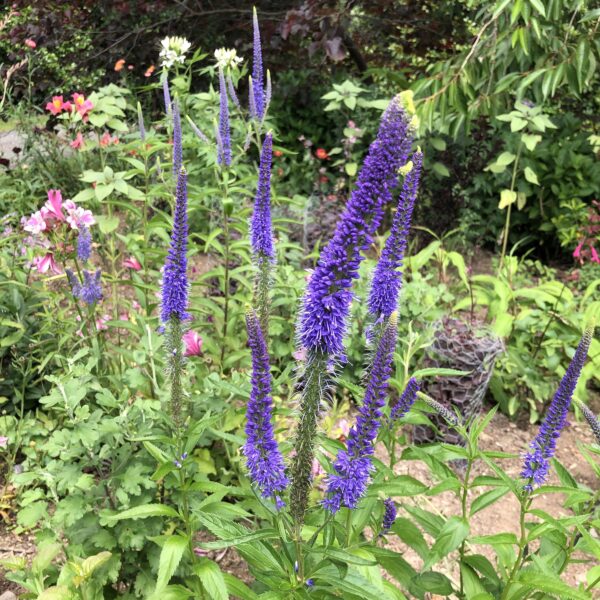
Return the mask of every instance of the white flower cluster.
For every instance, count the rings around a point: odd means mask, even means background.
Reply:
[[[237,56],[236,50],[234,49],[218,48],[220,49],[215,50],[214,55],[218,67],[224,69],[228,67],[236,67],[243,62],[242,58]]]
[[[170,68],[177,63],[184,63],[186,54],[191,46],[190,42],[184,37],[166,37],[161,42],[161,48],[159,56],[161,60],[161,65],[166,68]]]

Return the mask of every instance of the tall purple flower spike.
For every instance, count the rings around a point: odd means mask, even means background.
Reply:
[[[90,258],[91,254],[92,244],[92,239],[90,231],[88,227],[82,226],[79,231],[77,241],[77,256],[82,262],[86,262]]]
[[[219,68],[219,83],[220,107],[219,118],[218,141],[218,147],[217,162],[221,165],[230,166],[232,157],[231,150],[230,127],[229,119],[228,96],[226,83],[222,68]]]
[[[334,514],[343,506],[354,510],[366,490],[372,467],[371,456],[374,452],[374,444],[382,419],[381,408],[385,405],[386,392],[392,368],[393,356],[397,338],[397,314],[393,313],[380,339],[363,402],[356,423],[352,428],[348,436],[347,449],[339,452],[333,465],[335,473],[328,475],[326,497],[323,504],[327,510]]]
[[[417,379],[411,376],[399,400],[392,408],[389,417],[390,424],[403,417],[408,412],[415,401],[417,396],[417,393],[420,389],[420,385]]]
[[[80,282],[71,270],[67,268],[66,273],[70,283],[72,290],[74,296],[89,305],[93,305],[102,299],[101,270],[99,269],[94,273],[87,270],[83,270],[83,282]]]
[[[413,139],[413,132],[410,116],[405,109],[401,98],[396,96],[384,112],[378,134],[371,146],[357,180],[356,187],[338,224],[332,239],[323,251],[306,289],[299,325],[298,338],[300,346],[308,350],[339,357],[344,353],[343,339],[352,296],[351,285],[358,276],[359,265],[363,259],[361,254],[372,242],[373,236],[382,219],[384,204],[391,196],[391,190],[395,184],[399,167],[405,164]]]
[[[253,16],[253,67],[252,78],[254,106],[255,116],[260,120],[264,119],[265,105],[265,101],[264,78],[260,32],[256,9],[254,7]]]
[[[260,161],[258,185],[254,204],[254,208],[250,224],[250,239],[253,254],[258,263],[265,258],[271,261],[275,260],[275,254],[271,221],[271,197],[270,186],[272,155],[272,133],[268,132],[265,137],[263,144]]]
[[[388,533],[391,529],[395,521],[397,514],[397,510],[396,506],[394,502],[391,498],[386,498],[384,501],[384,514],[382,522],[382,531],[381,535]]]
[[[524,487],[525,491],[531,491],[536,487],[541,485],[546,481],[550,467],[550,460],[555,455],[557,441],[566,422],[568,412],[573,394],[586,359],[588,350],[592,340],[593,328],[588,328],[584,333],[573,358],[555,394],[537,435],[530,446],[530,451],[525,454],[523,469],[520,476],[527,481]]]
[[[245,428],[247,439],[243,449],[251,479],[261,491],[263,497],[273,498],[278,508],[284,506],[280,496],[286,489],[288,482],[285,472],[284,462],[275,439],[271,421],[272,413],[271,381],[269,360],[267,348],[257,315],[252,310],[246,317],[248,340],[252,357],[252,387],[250,399],[247,408],[247,420]]]
[[[187,209],[187,174],[183,166],[178,173],[173,224],[170,246],[164,267],[161,294],[161,320],[165,323],[174,317],[181,321],[185,320],[190,316],[187,312],[189,286],[187,276],[187,244],[188,232]]]
[[[412,158],[413,168],[406,174],[390,233],[374,272],[368,303],[369,311],[376,320],[382,317],[387,317],[398,308],[399,295],[402,284],[402,271],[398,270],[402,267],[419,183],[423,154],[417,151]]]
[[[177,101],[172,102],[173,132],[173,173],[177,178],[183,163],[182,134],[180,111]]]

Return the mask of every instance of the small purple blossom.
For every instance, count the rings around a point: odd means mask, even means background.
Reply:
[[[523,469],[520,476],[527,481],[524,487],[525,491],[531,491],[545,482],[550,468],[550,460],[555,454],[557,441],[566,423],[568,412],[573,394],[586,359],[587,354],[592,338],[593,328],[585,331],[568,368],[560,383],[537,435],[530,446],[531,450],[525,454]]]
[[[247,420],[245,429],[247,440],[243,448],[243,452],[247,460],[247,466],[252,480],[260,489],[263,497],[273,497],[278,508],[284,505],[279,495],[286,489],[288,482],[285,472],[284,462],[275,439],[271,421],[272,413],[271,380],[268,352],[258,317],[255,312],[249,312],[246,317],[249,344],[252,358],[252,387],[250,399],[247,408]]]
[[[393,356],[397,337],[397,320],[395,312],[391,317],[380,339],[374,360],[364,398],[356,423],[348,434],[347,449],[339,452],[333,464],[335,472],[327,476],[327,497],[322,501],[326,509],[335,514],[343,506],[354,509],[365,492],[372,468],[371,457],[374,451],[374,444],[382,419],[381,410],[385,403],[387,386],[392,367]]]
[[[361,254],[371,244],[373,234],[382,221],[384,202],[390,198],[390,190],[396,184],[398,167],[406,163],[413,136],[410,118],[403,106],[400,98],[395,97],[384,113],[378,134],[370,148],[345,211],[340,218],[333,238],[325,248],[307,285],[299,325],[298,341],[301,347],[339,357],[344,353],[343,338],[346,331],[346,323],[353,294],[351,290],[353,280],[357,278],[359,266],[363,258]]]
[[[88,261],[91,255],[92,240],[90,231],[88,227],[82,226],[79,231],[77,241],[77,255],[79,259],[83,262]]]
[[[411,377],[408,382],[398,402],[393,406],[390,412],[389,419],[390,423],[393,423],[404,416],[408,412],[415,401],[420,388],[420,384],[416,378]]]
[[[384,514],[382,522],[382,535],[390,531],[396,518],[397,514],[397,510],[396,506],[394,502],[391,498],[386,498],[384,501]]]
[[[72,290],[73,296],[91,306],[102,299],[101,274],[100,268],[94,273],[87,270],[83,270],[83,282],[80,282],[75,275],[70,269],[66,269],[66,273]]]
[[[252,79],[254,107],[254,115],[260,120],[264,119],[265,105],[264,80],[260,32],[256,9],[254,9],[253,16],[253,64]]]
[[[269,131],[265,137],[261,154],[258,183],[253,212],[250,224],[250,236],[252,251],[256,260],[260,262],[265,258],[271,261],[275,259],[270,207],[271,199],[270,185],[272,154],[272,135]]]
[[[219,123],[218,149],[217,162],[221,165],[230,166],[232,157],[231,152],[230,126],[229,119],[228,97],[225,79],[222,68],[219,68],[219,92],[220,100]]]
[[[187,209],[187,174],[183,166],[178,174],[173,224],[170,246],[164,267],[161,294],[161,319],[164,324],[174,317],[182,321],[189,317],[187,312],[189,285],[187,278],[187,242],[188,232]]]
[[[402,271],[398,270],[402,267],[419,183],[423,154],[417,151],[412,158],[413,165],[411,170],[406,174],[390,233],[374,272],[368,303],[369,311],[376,320],[383,315],[387,317],[397,309],[400,289],[402,284]]]

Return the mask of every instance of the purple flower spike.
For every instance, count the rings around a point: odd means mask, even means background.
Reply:
[[[227,86],[229,95],[236,108],[241,109],[241,106],[238,98],[235,89],[232,78],[230,74],[228,74],[227,79]]]
[[[179,104],[176,101],[172,103],[173,129],[173,174],[177,177],[181,169],[183,161],[182,138],[182,134]]]
[[[402,267],[419,182],[423,156],[421,152],[416,152],[412,159],[412,168],[406,175],[391,229],[380,258],[374,272],[368,303],[369,311],[376,320],[382,316],[388,317],[393,311],[397,310],[399,295],[402,283],[402,271],[398,270]]]
[[[545,482],[550,468],[550,459],[554,456],[556,449],[556,444],[562,430],[566,423],[567,416],[573,394],[586,359],[587,353],[592,339],[593,329],[589,328],[585,331],[573,358],[556,392],[536,437],[530,445],[531,450],[524,456],[524,465],[520,476],[527,481],[524,487],[525,491],[531,491]]]
[[[252,251],[256,261],[260,264],[264,258],[274,262],[275,256],[271,219],[270,204],[271,200],[270,195],[270,185],[272,154],[272,135],[269,131],[265,137],[261,153],[258,184],[256,193],[253,213],[250,225],[250,236]]]
[[[349,432],[347,445],[347,449],[339,452],[333,465],[335,472],[327,477],[327,496],[323,503],[324,507],[334,514],[343,506],[354,509],[366,491],[372,466],[371,457],[374,451],[374,444],[382,419],[381,409],[384,405],[397,337],[397,316],[395,312],[391,317],[380,339],[363,402],[356,423]]]
[[[189,286],[187,278],[187,256],[186,258],[188,233],[187,210],[187,174],[183,166],[178,175],[173,224],[170,246],[164,268],[161,295],[161,320],[165,323],[174,317],[181,321],[189,317],[187,311]]]
[[[309,350],[328,354],[335,357],[344,356],[343,339],[352,296],[352,283],[358,276],[359,265],[363,258],[361,254],[372,242],[373,235],[382,220],[384,202],[390,198],[391,190],[395,184],[399,167],[406,163],[413,137],[410,115],[405,111],[401,98],[395,97],[384,113],[378,134],[371,146],[357,180],[356,187],[338,224],[332,239],[323,251],[307,286],[300,318],[298,337],[300,346]]]
[[[102,299],[102,289],[100,280],[101,278],[101,271],[99,268],[95,273],[85,270],[83,272],[83,276],[84,280],[82,284],[78,286],[76,296],[88,305],[92,305],[98,302]]]
[[[588,423],[596,439],[596,443],[600,446],[600,419],[584,404],[581,401],[577,400],[575,402],[581,411],[584,417]]]
[[[247,421],[245,429],[247,437],[247,441],[243,448],[251,478],[261,491],[263,497],[273,498],[279,509],[284,505],[279,495],[286,489],[288,482],[286,477],[283,459],[274,436],[273,428],[271,423],[272,413],[271,379],[268,353],[258,317],[255,312],[249,312],[246,317],[248,340],[252,357],[252,389],[247,411]]]
[[[409,380],[399,400],[392,408],[390,412],[389,421],[391,423],[403,417],[408,412],[415,401],[420,387],[418,380],[413,377],[409,379]]]
[[[394,502],[391,498],[386,498],[384,501],[384,514],[382,522],[382,535],[389,532],[393,525],[397,515],[397,510],[396,506]]]
[[[229,167],[231,163],[231,146],[230,133],[229,114],[227,89],[225,79],[222,68],[219,68],[220,100],[219,125],[218,153],[217,158],[218,163]]]
[[[171,114],[172,106],[169,85],[167,76],[165,75],[162,82],[163,88],[163,93],[165,109],[166,114],[169,115]]]
[[[82,226],[79,231],[77,242],[77,256],[83,263],[90,259],[91,253],[92,240],[90,231],[88,227]]]
[[[259,26],[256,9],[254,7],[253,16],[253,69],[252,76],[255,116],[261,121],[264,116],[265,104],[264,81],[261,43]]]

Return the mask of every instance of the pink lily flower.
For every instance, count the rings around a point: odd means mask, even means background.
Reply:
[[[88,228],[96,223],[95,219],[91,211],[75,205],[73,201],[68,201],[64,203],[68,214],[66,218],[67,223],[70,225],[71,229],[77,230],[83,226],[88,227]]]
[[[79,149],[83,147],[84,145],[84,139],[81,133],[82,132],[78,132],[76,137],[70,144],[70,146],[74,149]]]
[[[599,264],[600,264],[600,258],[594,246],[590,246],[591,254],[591,261],[596,263]]]
[[[106,324],[110,319],[108,315],[104,315],[99,317],[96,319],[96,326],[98,331],[103,330],[107,330],[108,328]]]
[[[142,268],[142,266],[136,258],[132,256],[123,261],[123,267],[132,269],[136,271],[140,271]]]
[[[54,115],[60,114],[65,107],[63,100],[63,95],[59,96],[53,96],[51,102],[46,103],[46,110],[50,111]]]
[[[573,253],[573,257],[579,259],[581,256],[581,251],[583,246],[583,242],[582,242],[578,244]]]
[[[193,330],[189,330],[184,334],[182,338],[185,344],[184,356],[197,356],[202,354],[202,347],[203,341],[199,334]]]
[[[64,221],[65,217],[62,211],[63,204],[61,190],[48,190],[48,199],[42,210],[42,214],[46,220],[51,220]]]
[[[24,230],[36,235],[47,229],[47,225],[46,222],[43,215],[42,215],[41,211],[37,211],[30,216],[25,222],[23,228]]]
[[[31,49],[35,49],[37,46],[36,42],[33,40],[29,38],[27,38],[24,43],[25,43],[26,46]]]
[[[54,260],[54,257],[52,253],[47,253],[42,257],[35,257],[33,261],[33,265],[37,268],[38,272],[43,273],[47,273],[49,270],[56,274],[60,274],[61,272]]]
[[[93,109],[93,104],[90,100],[86,100],[84,94],[74,93],[72,97],[75,108],[79,114],[83,117],[87,115],[87,113]]]

